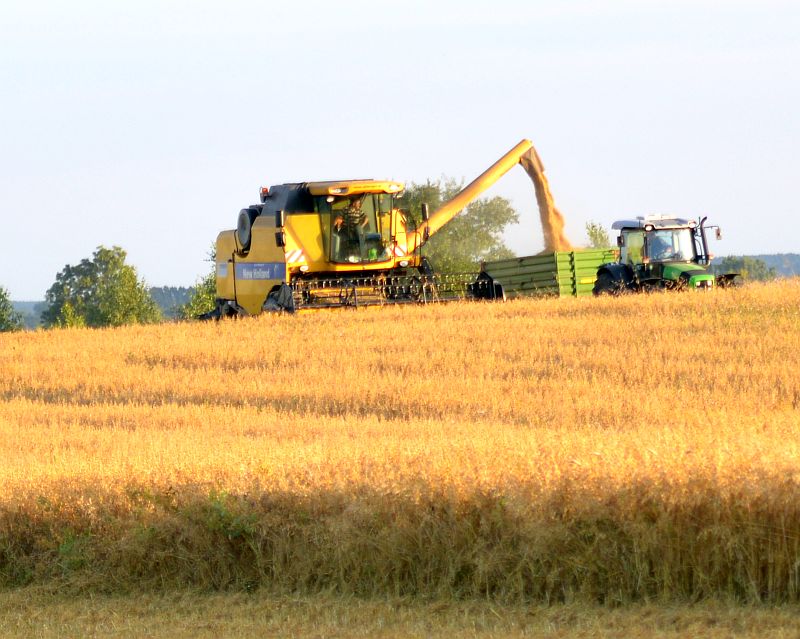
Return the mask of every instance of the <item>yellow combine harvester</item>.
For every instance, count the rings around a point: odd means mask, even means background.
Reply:
[[[540,162],[531,142],[524,139],[451,199],[430,215],[423,204],[423,221],[415,228],[398,206],[397,200],[405,185],[396,181],[353,180],[281,184],[261,189],[260,203],[241,210],[236,229],[220,232],[216,245],[217,306],[206,318],[257,314],[264,310],[286,310],[425,301],[458,297],[490,298],[502,293],[490,282],[435,275],[419,250],[429,238],[519,162],[533,179],[541,209],[552,205]]]

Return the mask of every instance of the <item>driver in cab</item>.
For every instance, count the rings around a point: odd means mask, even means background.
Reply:
[[[653,235],[650,242],[648,244],[648,252],[651,259],[662,260],[670,258],[674,255],[673,247],[671,242],[663,237],[658,235]]]

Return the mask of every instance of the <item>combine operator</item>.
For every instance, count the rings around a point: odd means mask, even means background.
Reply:
[[[367,216],[362,210],[362,196],[352,197],[347,207],[342,211],[335,214],[333,225],[334,237],[334,258],[343,261],[348,261],[351,256],[360,256],[362,252],[365,231],[369,222]]]

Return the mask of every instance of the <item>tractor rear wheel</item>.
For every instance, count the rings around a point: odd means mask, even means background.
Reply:
[[[593,295],[619,295],[622,291],[622,286],[620,281],[616,279],[608,272],[601,272],[598,276],[593,288]]]

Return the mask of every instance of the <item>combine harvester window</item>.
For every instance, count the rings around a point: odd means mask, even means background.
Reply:
[[[387,194],[361,194],[347,197],[339,197],[329,196],[316,198],[317,211],[320,213],[324,239],[329,248],[327,251],[332,262],[341,263],[357,263],[382,261],[388,258],[391,241],[391,226],[392,196]]]

